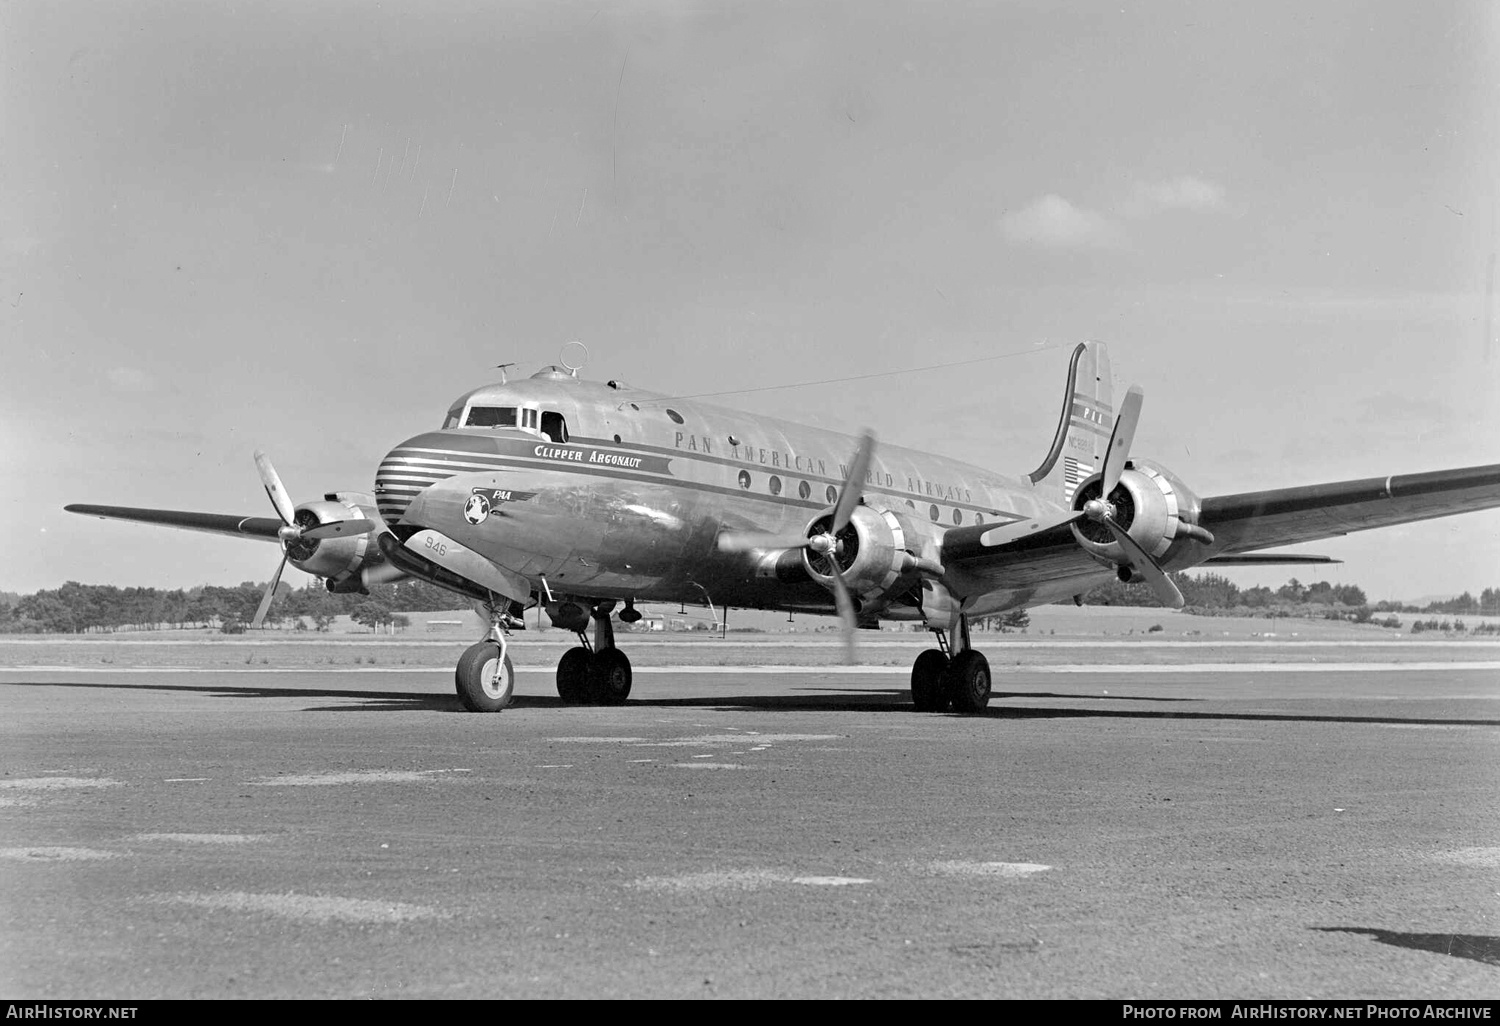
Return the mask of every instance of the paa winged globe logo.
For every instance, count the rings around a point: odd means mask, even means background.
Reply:
[[[465,505],[463,513],[464,517],[470,524],[477,525],[483,523],[490,513],[491,506],[486,494],[477,491],[470,495]]]

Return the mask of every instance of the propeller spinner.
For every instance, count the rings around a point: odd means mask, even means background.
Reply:
[[[277,530],[284,551],[281,560],[261,599],[251,624],[252,628],[260,629],[278,587],[282,574],[296,543],[334,537],[364,534],[376,530],[380,525],[374,521],[365,519],[349,519],[319,524],[311,514],[303,514],[310,519],[302,524],[289,495],[265,452],[257,451],[254,456],[258,472],[265,490],[283,526]]]

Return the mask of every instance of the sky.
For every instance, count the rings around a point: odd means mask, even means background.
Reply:
[[[1133,452],[1162,461],[1202,496],[1500,461],[1500,326],[1494,288],[1500,177],[1500,8],[1492,3],[815,3],[202,2],[9,0],[0,10],[0,463],[11,485],[0,513],[0,590],[27,592],[69,581],[167,587],[268,579],[279,557],[270,545],[64,515],[69,501],[270,515],[251,454],[266,449],[296,500],[334,489],[371,490],[376,463],[398,441],[438,425],[450,401],[513,360],[530,373],[580,339],[591,353],[583,374],[677,395],[882,376],[724,396],[726,404],[886,438],[1018,475],[1037,465],[1052,439],[1070,345],[1088,337],[1108,341],[1119,389],[1138,382],[1147,396]],[[1500,585],[1500,510],[1305,545],[1346,562],[1316,575],[1403,599]],[[1231,573],[1242,586],[1285,581],[1286,568]]]

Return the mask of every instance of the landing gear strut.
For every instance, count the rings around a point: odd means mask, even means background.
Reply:
[[[956,712],[968,714],[980,713],[986,708],[991,694],[991,678],[987,659],[970,645],[967,614],[959,614],[950,631],[937,627],[931,628],[936,636],[939,648],[926,650],[919,654],[913,666],[911,681],[912,700],[917,712],[942,712],[951,707]]]
[[[507,602],[491,600],[485,607],[490,620],[490,628],[486,638],[465,651],[458,662],[455,674],[455,687],[460,700],[466,709],[472,712],[499,712],[511,704],[515,681],[514,667],[507,653],[507,631],[511,621]]]
[[[631,689],[633,676],[630,662],[624,652],[615,647],[613,627],[610,618],[614,605],[612,600],[593,605],[591,616],[594,622],[594,635],[592,646],[585,630],[577,630],[580,645],[565,652],[557,667],[557,688],[560,698],[567,704],[618,705],[625,703]]]

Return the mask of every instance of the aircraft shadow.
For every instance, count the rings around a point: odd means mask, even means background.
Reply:
[[[303,711],[350,712],[414,711],[463,712],[462,706],[453,693],[369,691],[365,690],[250,686],[145,684],[73,681],[16,681],[11,686],[182,692],[229,698],[317,698],[355,700],[361,704],[307,706]],[[1081,708],[1044,708],[998,704],[990,707],[977,719],[1059,719],[1104,718],[1321,723],[1339,723],[1440,726],[1500,726],[1500,719],[1443,719],[1378,716],[1216,712],[1169,709]],[[914,714],[906,687],[889,689],[840,691],[836,688],[808,688],[799,690],[816,693],[631,699],[632,707],[815,712],[881,712]],[[514,697],[511,709],[564,707],[564,703],[554,695],[521,695]],[[1155,698],[1148,696],[1089,696],[1089,702],[1199,702],[1205,699]],[[1078,696],[1025,692],[996,693],[993,698],[1002,703],[1008,698],[1079,700]]]
[[[1492,965],[1500,965],[1500,937],[1446,933],[1425,934],[1400,932],[1369,928],[1337,927],[1310,927],[1321,932],[1338,932],[1367,935],[1377,942],[1398,947],[1427,951],[1459,958],[1465,958]]]

